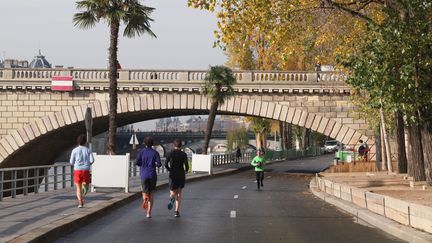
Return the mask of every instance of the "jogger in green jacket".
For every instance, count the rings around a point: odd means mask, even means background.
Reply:
[[[251,162],[251,165],[255,167],[255,169],[257,185],[258,190],[260,190],[261,187],[263,187],[264,172],[264,166],[266,162],[262,152],[259,148],[257,151],[257,156],[255,156]]]

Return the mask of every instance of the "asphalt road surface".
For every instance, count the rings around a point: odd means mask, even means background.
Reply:
[[[266,167],[264,186],[263,190],[257,190],[253,170],[231,175],[187,183],[185,188],[180,218],[174,218],[174,211],[167,210],[168,192],[166,188],[155,192],[155,205],[151,219],[146,219],[144,210],[140,206],[142,201],[138,200],[125,206],[69,235],[61,237],[57,242],[89,242],[94,243],[101,242],[105,243],[114,242],[150,242],[154,243],[167,242],[202,242],[206,243],[219,242],[225,243],[234,242],[291,242],[295,243],[310,242],[318,243],[331,242],[365,242],[369,243],[378,242],[402,242],[378,230],[365,224],[314,197],[308,189],[308,184],[312,176],[286,173],[295,167],[297,172],[302,169],[297,165],[302,164],[306,171],[313,171],[311,167],[322,167],[322,162],[331,163],[331,156],[326,156],[319,158],[314,158],[277,163]]]

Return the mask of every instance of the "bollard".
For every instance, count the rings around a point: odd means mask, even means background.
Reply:
[[[410,187],[413,188],[414,188],[414,182],[412,181],[410,181]]]
[[[333,165],[338,165],[339,158],[335,157],[333,161]]]

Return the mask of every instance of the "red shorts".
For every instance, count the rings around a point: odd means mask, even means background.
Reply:
[[[87,170],[74,170],[74,182],[78,184],[82,184],[80,183],[85,182],[86,184],[90,184],[90,172]]]

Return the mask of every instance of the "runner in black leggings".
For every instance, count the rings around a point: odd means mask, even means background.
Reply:
[[[167,208],[171,210],[175,201],[175,217],[180,217],[179,210],[180,206],[182,189],[185,184],[185,175],[189,169],[187,154],[181,151],[182,142],[180,139],[176,139],[173,144],[174,149],[167,158],[165,164],[166,169],[170,172],[169,173],[170,201]]]

